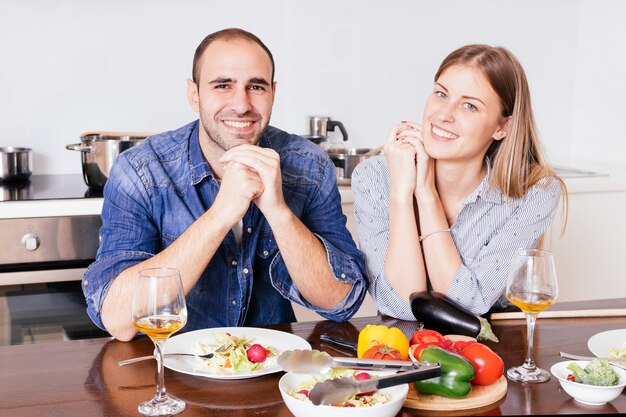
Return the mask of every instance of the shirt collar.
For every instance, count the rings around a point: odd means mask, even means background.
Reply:
[[[465,199],[464,204],[468,204],[476,202],[480,198],[484,199],[487,203],[488,202],[496,204],[501,204],[504,202],[504,198],[502,194],[499,190],[495,189],[490,189],[490,181],[492,170],[491,163],[489,159],[485,159],[485,163],[487,168],[487,172],[485,176],[481,182],[475,190]]]
[[[208,177],[217,179],[214,174],[204,156],[199,141],[199,134],[200,124],[198,119],[191,133],[189,144],[189,155],[188,157],[191,175],[191,181],[192,185],[195,185],[202,181],[204,178]],[[271,148],[272,144],[268,130],[270,130],[268,126],[263,133],[260,140],[259,145],[264,148]]]
[[[199,127],[200,129],[199,121],[197,121],[193,130],[192,130],[189,142],[189,153],[188,158],[191,175],[191,181],[192,185],[196,185],[206,177],[214,178],[214,175],[208,163],[204,157],[199,142]]]

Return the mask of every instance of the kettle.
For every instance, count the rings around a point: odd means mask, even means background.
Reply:
[[[327,116],[309,116],[309,135],[303,136],[317,144],[319,144],[327,140],[329,131],[334,131],[335,127],[339,127],[344,141],[348,141],[348,134],[342,122],[334,120]]]

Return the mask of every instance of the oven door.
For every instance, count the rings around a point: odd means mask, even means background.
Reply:
[[[86,313],[86,303],[81,287],[81,279],[86,267],[94,260],[98,245],[98,231],[101,225],[100,215],[78,216],[0,219],[2,234],[0,241],[0,345],[19,344],[108,336],[108,333],[96,327]]]
[[[86,313],[86,305],[80,281],[61,281],[57,282],[0,286],[0,312],[0,316],[3,322],[0,326],[3,330],[0,334],[0,345],[10,345],[100,337],[108,336],[108,333],[96,327]]]

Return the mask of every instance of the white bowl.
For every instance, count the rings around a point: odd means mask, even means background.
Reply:
[[[409,388],[408,384],[404,384],[379,390],[391,397],[390,401],[384,404],[367,407],[340,407],[325,405],[315,405],[308,401],[299,400],[289,395],[289,392],[300,386],[304,381],[311,380],[312,376],[305,374],[298,374],[290,372],[282,376],[279,382],[279,389],[282,397],[288,408],[295,417],[348,417],[352,416],[357,417],[395,417],[400,410],[407,396]],[[374,374],[375,372],[368,371],[368,373]]]
[[[619,383],[615,386],[595,386],[569,381],[567,380],[567,376],[572,372],[566,368],[569,364],[574,362],[579,364],[584,369],[589,363],[589,361],[564,361],[555,364],[551,368],[551,372],[559,381],[563,389],[578,402],[589,405],[602,405],[617,398],[622,392],[626,384],[626,370],[612,366],[619,376]]]

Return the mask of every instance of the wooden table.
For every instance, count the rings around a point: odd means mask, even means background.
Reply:
[[[155,361],[148,361],[123,367],[116,365],[119,360],[150,354],[154,346],[149,339],[142,338],[126,343],[107,338],[0,347],[0,415],[13,417],[138,416],[137,404],[155,394]],[[282,400],[277,386],[281,373],[243,380],[214,380],[179,373],[166,369],[165,379],[168,392],[185,400],[188,407],[181,416],[291,416]],[[579,404],[562,391],[557,380],[553,378],[548,383],[528,385],[509,382],[507,395],[497,403],[482,409],[462,411],[460,415],[601,414],[610,413],[626,413],[626,393],[607,405],[591,407]],[[535,358],[537,365],[547,370],[560,359],[557,352],[562,351],[588,356],[587,339],[597,333],[614,329],[626,328],[626,317],[543,319],[539,317],[535,337]],[[327,321],[296,323],[271,326],[271,328],[296,334],[308,340],[314,348],[324,350],[335,356],[347,356],[350,352],[338,350],[329,345],[320,344],[319,336],[322,332],[356,340],[359,330],[370,322],[398,326],[410,337],[417,324],[376,317],[355,319],[345,323],[336,323]],[[506,367],[522,364],[526,353],[526,329],[524,320],[498,320],[493,322],[493,328],[501,343],[489,345],[503,357]],[[403,408],[398,416],[432,415],[436,413]],[[587,308],[609,308],[606,302],[578,303]],[[626,300],[615,300],[622,306],[626,306]]]

